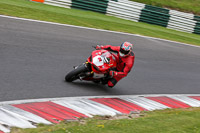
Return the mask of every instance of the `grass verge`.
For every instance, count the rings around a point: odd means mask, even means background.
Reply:
[[[139,117],[131,116],[127,117],[127,119],[115,119],[109,120],[107,120],[112,118],[107,117],[96,117],[93,119],[83,119],[78,122],[62,122],[58,124],[51,126],[43,125],[39,125],[37,129],[20,129],[16,128],[11,131],[11,133],[95,133],[134,133],[188,133],[200,133],[200,120],[199,122],[200,114],[200,108],[190,108],[186,109],[169,109],[158,111],[146,112],[142,112]]]
[[[182,32],[177,31],[164,28],[164,27],[157,26],[144,23],[139,23],[131,21],[125,20],[110,16],[107,16],[103,14],[87,11],[57,7],[43,4],[39,3],[30,2],[27,0],[0,0],[0,14],[3,15],[14,16],[18,17],[34,19],[38,20],[49,21],[58,23],[75,25],[87,27],[117,31],[130,33],[137,34],[154,37],[166,39],[180,42],[187,43],[200,46],[200,37],[199,35]]]
[[[193,0],[191,3],[191,0],[130,0],[133,1],[143,3],[150,5],[166,8],[168,8],[181,11],[191,13],[198,15],[200,15],[200,0]]]

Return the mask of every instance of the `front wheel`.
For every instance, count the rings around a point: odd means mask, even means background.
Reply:
[[[85,64],[84,64],[80,66],[79,66],[75,69],[68,73],[65,77],[65,81],[67,82],[71,82],[79,78],[79,75],[84,72],[88,71],[88,70]]]

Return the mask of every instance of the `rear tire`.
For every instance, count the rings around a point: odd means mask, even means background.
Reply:
[[[65,81],[67,82],[71,82],[79,78],[79,73],[80,75],[83,71],[84,72],[88,71],[87,66],[86,68],[85,64],[84,64],[80,66],[77,66],[79,67],[75,69],[68,73],[65,77]]]

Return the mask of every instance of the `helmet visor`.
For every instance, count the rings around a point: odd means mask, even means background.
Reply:
[[[120,48],[120,52],[125,55],[129,54],[130,51],[129,50],[127,51],[122,48]]]

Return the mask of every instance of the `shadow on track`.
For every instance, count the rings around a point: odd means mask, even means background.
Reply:
[[[74,87],[78,88],[81,89],[79,88],[89,91],[94,91],[103,92],[107,95],[123,95],[123,91],[119,88],[116,87],[110,88],[106,85],[98,84],[99,83],[95,83],[88,81],[90,82],[86,81],[82,82],[80,81],[76,81],[74,82],[69,82],[71,83],[65,82],[67,83]]]

